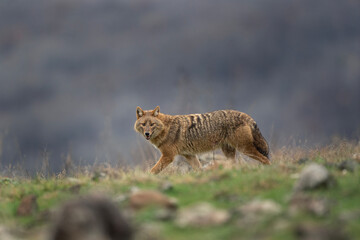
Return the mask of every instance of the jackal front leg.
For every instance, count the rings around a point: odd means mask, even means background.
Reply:
[[[160,172],[165,168],[174,160],[174,156],[166,156],[162,155],[158,161],[153,168],[152,168],[150,172],[154,174],[158,174]]]

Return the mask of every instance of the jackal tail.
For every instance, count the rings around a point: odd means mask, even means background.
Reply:
[[[264,156],[268,158],[269,158],[269,147],[267,142],[263,136],[262,135],[256,123],[254,123],[252,127],[252,133],[254,141],[253,143],[255,147],[258,151],[259,152]]]

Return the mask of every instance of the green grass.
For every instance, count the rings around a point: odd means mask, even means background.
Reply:
[[[360,179],[360,167],[353,173],[348,172],[344,174],[335,167],[327,167],[337,180],[337,186],[330,189],[312,191],[308,194],[324,197],[331,201],[332,205],[330,214],[324,218],[305,213],[292,217],[288,212],[288,201],[291,196],[296,179],[293,175],[300,172],[304,165],[299,165],[293,160],[286,160],[288,156],[280,156],[275,153],[273,158],[274,164],[270,166],[263,166],[243,165],[234,169],[217,169],[196,173],[180,174],[176,173],[154,176],[137,170],[128,172],[119,171],[116,175],[108,173],[107,177],[93,180],[91,176],[78,174],[76,183],[64,177],[40,178],[30,179],[0,178],[0,224],[12,228],[22,227],[25,231],[31,231],[35,228],[41,231],[48,227],[47,220],[42,220],[39,216],[45,212],[55,208],[67,200],[80,195],[101,191],[115,198],[120,195],[129,193],[132,187],[137,187],[141,189],[153,189],[158,190],[163,182],[168,181],[173,184],[173,188],[163,193],[178,200],[179,209],[200,202],[208,202],[217,208],[225,209],[232,213],[241,206],[255,199],[271,199],[282,206],[281,214],[262,218],[252,224],[242,224],[240,215],[234,214],[229,222],[221,226],[199,228],[193,227],[179,228],[174,221],[161,221],[156,219],[156,209],[151,208],[140,211],[136,214],[133,225],[141,226],[150,222],[159,225],[161,230],[159,234],[162,239],[264,239],[295,239],[294,229],[299,223],[313,222],[318,224],[337,225],[345,212],[360,211],[360,193],[359,187]],[[28,217],[22,217],[16,216],[16,211],[22,197],[31,194],[37,195],[38,211],[35,215]],[[342,157],[332,147],[331,151],[336,152],[336,157],[332,161],[331,154],[323,150],[315,151],[308,155],[312,161],[322,163],[337,162],[358,150],[359,146],[343,151]],[[345,223],[345,232],[352,238],[360,238],[360,217],[358,216],[351,221]],[[71,187],[81,184],[80,193],[74,193],[70,191]],[[127,208],[127,201],[118,204],[122,208]],[[115,168],[110,171],[117,172]]]

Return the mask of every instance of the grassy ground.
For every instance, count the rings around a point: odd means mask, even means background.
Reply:
[[[356,159],[360,151],[360,143],[341,142],[324,148],[307,150],[294,148],[290,149],[279,149],[273,153],[271,166],[263,166],[243,161],[236,165],[224,164],[203,172],[177,173],[175,167],[171,168],[164,173],[157,176],[153,176],[140,170],[123,171],[110,168],[99,169],[103,174],[79,173],[70,178],[64,175],[55,176],[48,178],[39,177],[31,179],[0,177],[0,227],[7,228],[15,239],[46,239],[47,229],[49,229],[49,213],[63,202],[76,196],[96,192],[102,192],[113,198],[121,209],[127,209],[128,201],[116,201],[126,195],[134,188],[159,190],[164,182],[170,182],[173,187],[163,193],[178,200],[179,210],[199,202],[210,202],[215,208],[228,210],[232,218],[227,222],[219,226],[198,228],[194,227],[180,228],[173,220],[164,221],[158,220],[156,216],[156,209],[150,208],[136,212],[132,221],[134,226],[139,229],[146,225],[152,226],[156,239],[292,239],[296,239],[295,229],[302,224],[341,227],[348,236],[353,239],[360,238],[360,214],[356,215],[349,220],[343,220],[347,213],[360,212],[360,171],[359,167],[353,172],[339,170],[336,165],[343,160],[351,158]],[[329,189],[323,189],[312,191],[308,194],[325,198],[330,201],[330,212],[323,216],[318,216],[305,212],[294,215],[289,213],[289,200],[292,196],[294,184],[301,170],[306,164],[297,163],[300,158],[306,158],[310,162],[317,162],[327,167],[337,180],[337,186]],[[269,199],[281,205],[281,213],[260,218],[250,223],[237,214],[237,209],[255,199]],[[22,217],[16,216],[16,212],[22,198],[30,193],[37,196],[38,209],[31,216]]]

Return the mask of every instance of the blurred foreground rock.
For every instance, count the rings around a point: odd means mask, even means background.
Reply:
[[[339,162],[338,169],[343,171],[345,171],[343,170],[350,172],[355,172],[357,170],[358,166],[358,164],[356,160],[352,159],[347,159],[345,160],[340,163]]]
[[[17,209],[16,215],[19,216],[29,216],[34,214],[38,209],[37,201],[37,197],[34,195],[29,195],[24,197],[23,197]]]
[[[215,226],[223,224],[230,219],[230,214],[225,210],[221,210],[214,208],[211,204],[204,202],[205,203],[200,203],[180,210],[177,217],[175,221],[179,227],[204,227]]]
[[[255,224],[261,219],[265,216],[281,214],[281,206],[275,202],[271,200],[254,200],[238,208],[238,211],[240,215],[240,219],[239,219],[238,223],[240,226],[244,224]]]
[[[319,217],[323,217],[327,215],[330,211],[330,205],[329,200],[323,198],[311,196],[299,193],[300,194],[296,194],[290,199],[289,206],[289,211],[290,215],[296,215],[300,213],[301,212],[306,212],[314,215]]]
[[[242,214],[246,216],[257,215],[275,214],[279,214],[281,211],[281,206],[273,201],[271,200],[254,200],[240,207],[239,209]]]
[[[142,225],[137,229],[135,237],[136,240],[161,240],[165,238],[161,237],[161,232],[163,231],[163,227],[160,224],[152,222],[150,222]]]
[[[337,225],[330,226],[326,225],[320,225],[308,223],[304,224],[301,224],[295,228],[295,236],[300,240],[348,240],[349,238],[344,232],[343,228],[341,226]]]
[[[59,211],[53,229],[50,240],[113,240],[124,239],[122,240],[132,239],[133,231],[129,223],[122,215],[117,207],[107,198],[96,196],[87,196],[89,197],[84,197],[65,203]]]
[[[130,195],[129,200],[130,207],[136,210],[137,210],[150,206],[155,206],[167,208],[172,209],[176,209],[177,207],[177,200],[173,198],[170,198],[160,192],[152,190],[139,190]]]
[[[0,225],[0,239],[3,240],[16,240],[16,238],[12,236],[9,232],[5,227]]]
[[[277,215],[281,213],[281,206],[275,202],[271,200],[254,200],[242,206],[241,206],[237,209],[237,213],[240,215],[238,221],[237,219],[237,224],[239,227],[248,226],[253,226],[254,224],[258,224],[264,217]]]
[[[329,172],[324,166],[314,163],[312,163],[304,168],[300,174],[300,176],[294,188],[295,192],[306,190],[310,190],[325,187],[323,188],[328,188],[333,186],[337,184],[335,180]]]

